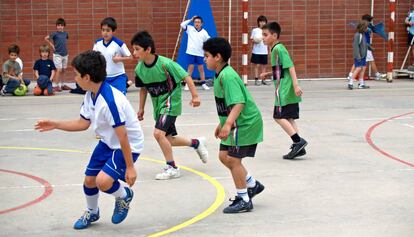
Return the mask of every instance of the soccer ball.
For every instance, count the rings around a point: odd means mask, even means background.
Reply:
[[[254,43],[258,44],[262,42],[263,41],[263,37],[261,33],[259,34],[260,33],[256,34],[253,36],[253,39]]]
[[[43,90],[37,85],[36,85],[33,91],[33,93],[35,96],[39,96],[43,94]]]

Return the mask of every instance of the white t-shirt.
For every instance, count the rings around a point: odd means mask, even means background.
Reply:
[[[204,57],[204,52],[202,48],[203,47],[203,43],[209,39],[210,37],[206,30],[202,28],[199,32],[194,26],[188,25],[191,21],[192,20],[187,20],[181,23],[181,27],[186,31],[188,35],[188,39],[186,53],[192,55],[203,57]]]
[[[122,56],[123,57],[127,57],[131,56],[131,54],[128,48],[125,43],[121,40],[113,36],[111,40],[108,44],[105,44],[103,38],[97,39],[93,47],[93,50],[98,51],[102,53],[106,60],[106,67],[107,77],[113,77],[125,74],[125,70],[123,62],[121,62],[115,63],[112,58],[116,55]]]
[[[268,54],[268,50],[267,45],[264,44],[262,40],[259,44],[255,43],[254,42],[252,52],[253,54],[266,55]],[[258,28],[254,28],[251,33],[251,35],[250,39],[253,39],[254,36],[258,34],[261,35],[262,35],[262,29]]]
[[[96,134],[101,137],[101,141],[107,145],[112,149],[121,149],[119,140],[115,132],[114,128],[124,125],[126,129],[129,142],[133,153],[141,153],[143,149],[144,138],[143,133],[135,112],[130,103],[124,94],[107,83],[103,82],[97,94],[95,99],[92,98],[92,94],[89,90],[85,95],[84,100],[80,110],[80,116],[85,119],[90,121],[93,128]]]

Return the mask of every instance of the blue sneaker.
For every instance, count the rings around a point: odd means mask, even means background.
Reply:
[[[90,226],[92,222],[98,221],[100,217],[99,212],[99,208],[97,214],[93,214],[90,210],[85,211],[83,215],[76,221],[74,225],[74,229],[84,229]]]
[[[125,198],[116,198],[114,212],[112,218],[112,223],[117,224],[121,223],[127,216],[129,209],[129,205],[133,198],[133,191],[129,187],[125,187],[125,188],[127,195]]]

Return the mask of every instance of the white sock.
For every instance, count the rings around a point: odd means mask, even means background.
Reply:
[[[249,201],[249,197],[247,192],[247,188],[243,189],[237,189],[237,196],[241,197],[245,202],[248,202]]]
[[[122,183],[120,181],[120,185],[118,189],[119,190],[117,190],[110,195],[112,195],[116,197],[117,198],[125,198],[127,195],[126,191]]]
[[[62,85],[61,81],[60,83],[59,81],[58,86],[61,87]]]
[[[351,71],[349,74],[349,78],[350,76],[352,79],[353,73]]]
[[[364,85],[364,79],[363,78],[359,78],[359,83],[360,85]]]
[[[98,211],[98,204],[99,192],[96,194],[91,196],[87,195],[85,195],[86,197],[87,206],[88,210],[89,210],[94,214],[96,214]]]
[[[348,83],[349,85],[353,85],[353,77],[351,77],[353,76],[349,77]]]
[[[248,173],[247,172],[246,180],[247,186],[248,188],[252,188],[255,187],[256,183],[256,182],[255,178]]]

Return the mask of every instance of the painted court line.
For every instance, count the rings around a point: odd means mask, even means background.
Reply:
[[[210,176],[204,173],[188,167],[184,166],[178,166],[183,170],[190,172],[199,176],[203,179],[207,181],[215,187],[216,191],[216,196],[214,201],[207,209],[195,216],[177,225],[171,227],[165,230],[150,234],[147,236],[153,237],[157,237],[172,233],[184,228],[195,223],[204,219],[216,211],[221,205],[224,201],[225,197],[225,192],[223,187],[217,180]],[[14,147],[0,146],[0,149],[23,150],[51,151],[60,152],[83,153],[90,153],[85,151],[65,149],[46,148],[28,147]],[[46,197],[45,195],[46,193],[37,199],[31,202],[18,207],[20,209],[39,202],[47,197],[52,192],[52,188],[48,182],[34,176],[29,177],[39,182],[43,185],[49,188]],[[165,161],[144,157],[140,157],[141,161],[142,160],[150,161],[155,163],[164,164]],[[3,211],[0,211],[0,215],[1,214],[12,211],[18,209],[14,208]],[[21,173],[18,174],[28,177],[29,175]],[[0,171],[17,173],[13,171],[5,171],[0,169]]]

